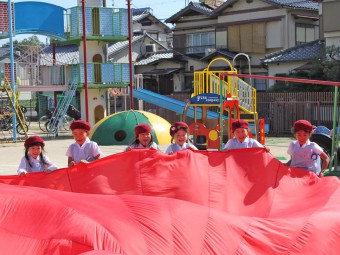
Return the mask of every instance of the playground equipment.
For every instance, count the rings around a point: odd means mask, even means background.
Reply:
[[[340,86],[340,82],[328,81],[317,80],[303,79],[293,78],[277,77],[269,76],[253,75],[230,73],[225,73],[225,75],[232,77],[271,80],[290,82],[302,83],[311,84],[317,84],[329,86],[334,86],[333,115],[333,125],[332,130],[335,131],[328,135],[323,132],[313,134],[311,139],[320,144],[326,151],[330,156],[330,162],[328,170],[324,175],[339,175],[339,171],[337,171],[338,162],[339,144],[339,136],[336,130],[340,130],[340,119],[338,116],[338,112],[339,94],[338,87]]]
[[[237,74],[237,70],[233,66],[226,58],[216,58],[210,62],[208,66],[202,71],[196,71],[194,74],[193,92],[190,100],[185,109],[183,119],[185,120],[189,107],[194,107],[194,123],[189,126],[190,132],[194,137],[194,144],[199,148],[204,148],[208,149],[221,150],[223,142],[232,137],[230,130],[233,119],[238,119],[243,118],[254,124],[255,128],[254,136],[259,139],[258,132],[258,127],[259,123],[258,116],[256,109],[256,90],[249,84],[237,77],[231,77],[227,74]],[[210,70],[214,63],[220,61],[225,62],[228,67],[229,71],[222,71]],[[211,107],[218,109],[218,118],[208,124],[208,109]],[[262,131],[260,141],[264,142],[264,129],[259,129]],[[198,109],[202,111],[201,118],[198,117]],[[227,136],[223,135],[226,130]],[[228,127],[225,130],[224,126]]]
[[[127,87],[130,82],[130,63],[106,63],[105,43],[127,40],[129,33],[128,24],[130,23],[129,10],[125,9],[110,8],[102,7],[102,1],[98,0],[88,1],[86,8],[84,1],[78,1],[78,6],[68,9],[51,4],[40,2],[22,2],[9,4],[5,2],[0,2],[0,16],[12,22],[11,16],[13,13],[14,25],[9,25],[5,22],[0,22],[0,38],[5,38],[20,34],[37,34],[48,35],[51,39],[52,45],[49,47],[50,51],[35,49],[19,57],[18,62],[14,63],[13,59],[8,63],[4,63],[4,75],[8,80],[14,92],[19,91],[53,91],[55,99],[57,91],[64,91],[60,101],[55,100],[55,109],[53,113],[49,135],[53,138],[57,133],[65,113],[77,89],[80,93],[80,106],[82,118],[87,120],[93,125],[107,115],[106,88]],[[67,43],[77,45],[79,50],[79,56],[70,63],[66,64],[56,57],[57,50],[62,50]],[[19,76],[23,84],[17,87],[15,83],[11,78]],[[15,111],[14,116],[18,116]]]
[[[100,145],[127,145],[135,140],[134,130],[135,126],[141,123],[145,123],[149,124],[152,129],[152,133],[153,139],[157,144],[161,145],[166,144],[170,144],[171,138],[169,132],[171,124],[169,122],[155,114],[143,111],[131,110],[129,111],[123,111],[106,117],[101,120],[92,128],[90,137],[92,141],[96,141]]]

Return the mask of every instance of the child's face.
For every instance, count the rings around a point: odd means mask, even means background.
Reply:
[[[181,146],[183,146],[184,142],[185,144],[188,139],[186,130],[180,129],[174,134],[174,138],[173,136],[175,143],[176,143]]]
[[[311,137],[311,133],[303,131],[304,130],[299,130],[301,131],[297,131],[295,134],[295,137],[299,143],[301,145],[305,144],[310,137]]]
[[[234,135],[237,140],[241,143],[245,141],[245,140],[248,136],[248,130],[245,128],[238,128],[234,131]]]
[[[31,157],[33,157],[35,159],[41,154],[42,150],[41,146],[35,145],[37,146],[32,146],[28,148],[28,151]]]
[[[147,132],[143,132],[145,133],[140,133],[137,138],[138,138],[139,142],[145,147],[150,143],[151,139],[151,133]]]
[[[74,139],[80,146],[84,143],[89,133],[88,131],[81,129],[74,129],[72,132]]]

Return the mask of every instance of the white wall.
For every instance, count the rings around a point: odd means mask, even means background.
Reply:
[[[91,127],[93,127],[95,123],[95,119],[94,110],[96,106],[101,105],[104,109],[104,116],[107,116],[106,97],[107,90],[105,89],[100,89],[102,90],[96,89],[88,89],[88,118],[89,116],[88,122],[90,123]],[[81,119],[86,120],[86,110],[85,105],[86,107],[85,100],[85,90],[83,89],[80,94],[81,110]]]
[[[283,74],[283,73],[287,74],[291,71],[297,68],[306,64],[308,62],[288,62],[290,63],[285,63],[275,64],[277,63],[269,64],[268,67],[268,76],[274,76],[277,74]],[[274,85],[276,81],[274,80],[268,80],[268,86],[269,88]]]
[[[106,46],[104,42],[91,41],[87,41],[86,47],[87,55],[87,61],[88,63],[92,62],[93,56],[97,54],[100,54],[102,57],[104,63],[105,61],[105,59],[104,50]],[[84,57],[83,53],[84,51],[83,42],[81,41],[79,48],[79,61],[80,63],[84,63]]]

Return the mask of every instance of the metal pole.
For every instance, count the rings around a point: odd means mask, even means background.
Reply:
[[[134,109],[134,105],[133,86],[133,72],[132,53],[132,26],[131,21],[132,23],[131,10],[131,0],[127,0],[128,12],[128,28],[129,46],[129,63],[130,77],[130,81],[129,85],[130,89],[130,109]]]
[[[12,96],[13,106],[14,107],[13,111],[15,111],[16,103],[15,99],[16,87],[14,71],[14,60],[13,41],[13,36],[12,7],[11,0],[8,0],[8,20],[9,30],[10,50],[10,59],[11,79],[11,87],[13,92]],[[12,119],[13,127],[13,140],[16,141],[17,141],[17,134],[16,130],[17,122],[17,118],[16,114],[14,114]]]
[[[88,86],[87,67],[87,57],[86,38],[86,19],[85,4],[85,0],[82,0],[82,23],[83,29],[82,33],[83,33],[82,37],[83,41],[83,45],[84,63],[84,80],[85,98],[85,113],[87,123],[89,121],[88,98]]]
[[[219,90],[220,94],[220,111],[219,115],[220,121],[220,128],[219,132],[220,142],[219,151],[222,151],[223,137],[223,106],[223,97],[222,93],[223,83],[223,76],[220,76],[220,86]]]
[[[53,66],[57,65],[56,64],[56,45],[54,42],[52,45],[52,50]],[[54,108],[58,107],[57,106],[57,93],[58,92],[54,91]]]
[[[338,86],[335,86],[334,96],[333,115],[333,124],[332,141],[331,156],[331,160],[332,160],[329,165],[329,171],[333,170],[332,169],[332,165],[334,166],[334,170],[336,170],[337,159],[334,159],[338,157],[337,156],[335,153],[335,144],[337,139],[335,139],[335,135],[339,136],[338,135],[339,129],[336,133],[336,122],[338,110],[337,111],[338,105]],[[335,157],[333,156],[336,155]]]

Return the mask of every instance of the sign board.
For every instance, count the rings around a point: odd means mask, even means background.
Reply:
[[[191,104],[220,104],[220,96],[219,94],[209,93],[202,93],[204,94],[199,94],[191,98]]]

